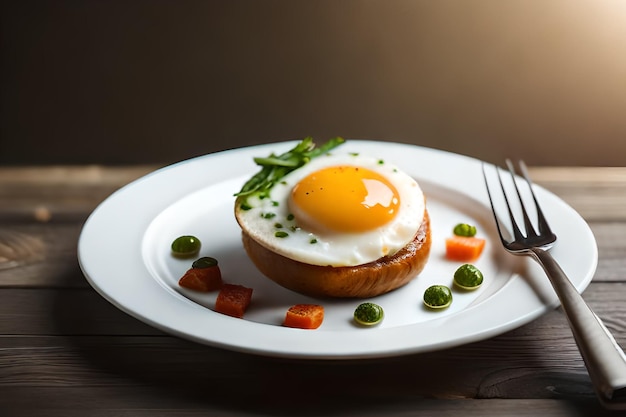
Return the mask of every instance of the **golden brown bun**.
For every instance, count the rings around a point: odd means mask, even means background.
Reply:
[[[356,266],[336,267],[312,265],[293,260],[271,251],[254,240],[243,229],[242,236],[243,245],[248,255],[260,272],[283,287],[309,296],[322,297],[364,298],[379,295],[398,288],[406,284],[416,277],[423,269],[428,261],[431,245],[431,233],[428,213],[425,209],[424,219],[414,240],[393,256],[380,258],[376,261]]]

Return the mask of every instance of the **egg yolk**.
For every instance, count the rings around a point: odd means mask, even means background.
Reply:
[[[300,225],[312,231],[329,230],[341,232],[361,232],[371,230],[386,224],[396,216],[400,202],[399,194],[394,186],[382,175],[366,168],[353,166],[336,166],[323,169],[308,175],[295,185],[292,191],[290,201],[290,209]]]

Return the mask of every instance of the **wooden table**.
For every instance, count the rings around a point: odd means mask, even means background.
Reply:
[[[115,189],[158,167],[53,166],[39,167],[0,168],[0,416],[146,416],[265,415],[294,416],[300,415],[403,416],[422,414],[444,416],[612,416],[626,413],[605,411],[596,400],[590,381],[561,309],[557,309],[524,326],[488,340],[436,352],[383,359],[351,361],[306,361],[261,357],[212,348],[165,334],[123,313],[101,297],[89,286],[78,266],[76,248],[82,224],[93,209]],[[595,277],[583,296],[609,327],[622,347],[626,345],[626,168],[532,168],[534,180],[562,197],[589,222],[599,245],[599,263]]]

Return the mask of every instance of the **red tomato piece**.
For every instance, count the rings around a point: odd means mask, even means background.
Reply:
[[[475,237],[458,236],[454,236],[446,239],[445,243],[446,245],[446,257],[451,260],[460,261],[471,261],[477,259],[481,254],[485,246],[486,240],[481,238]]]
[[[250,303],[253,291],[254,290],[241,285],[229,284],[223,284],[215,302],[215,309],[217,312],[238,318],[242,318]]]
[[[208,292],[218,290],[223,284],[220,270],[218,266],[214,266],[206,268],[191,268],[180,278],[179,283],[180,286],[194,290],[204,292]]]
[[[323,306],[314,304],[298,304],[289,308],[286,314],[283,325],[287,327],[306,329],[317,329],[322,324],[324,317],[324,310]]]

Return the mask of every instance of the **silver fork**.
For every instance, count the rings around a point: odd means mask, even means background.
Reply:
[[[626,355],[597,315],[591,309],[548,250],[556,243],[557,237],[551,230],[546,220],[533,190],[533,184],[523,161],[519,162],[520,170],[529,190],[537,217],[536,229],[531,220],[517,182],[515,168],[508,158],[506,164],[516,191],[511,192],[519,201],[518,211],[521,211],[524,227],[520,229],[503,183],[500,169],[496,167],[497,177],[508,213],[513,237],[509,239],[504,236],[506,228],[499,219],[490,188],[487,172],[483,163],[483,174],[497,229],[504,248],[512,254],[530,256],[541,265],[549,279],[561,303],[579,350],[582,356],[600,402],[608,409],[626,409]]]

